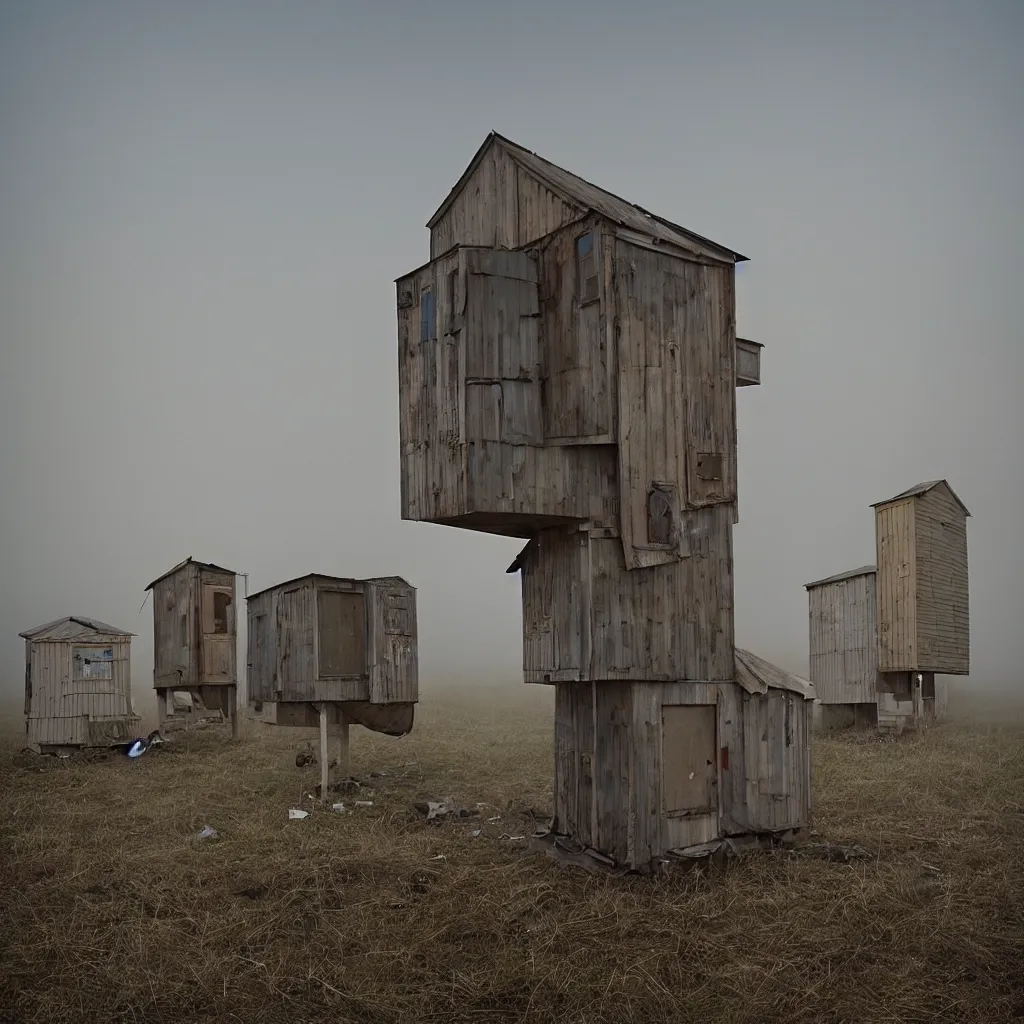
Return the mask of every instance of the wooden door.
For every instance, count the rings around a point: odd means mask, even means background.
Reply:
[[[203,583],[201,587],[201,671],[203,684],[230,683],[235,681],[234,665],[235,659],[236,627],[233,587],[217,584]]]

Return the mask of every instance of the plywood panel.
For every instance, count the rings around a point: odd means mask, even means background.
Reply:
[[[662,705],[662,812],[670,816],[717,812],[717,780],[716,705]]]
[[[333,591],[320,587],[317,593],[318,635],[318,678],[323,679],[342,676],[362,675],[366,670],[366,619],[364,594],[347,591]]]
[[[877,598],[878,602],[878,667],[880,672],[914,670],[917,661],[916,640],[917,629],[915,592],[916,554],[913,501],[907,500],[876,509]]]

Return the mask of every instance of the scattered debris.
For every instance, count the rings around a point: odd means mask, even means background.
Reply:
[[[442,854],[439,854],[429,859],[433,861],[446,861],[446,855]]]
[[[498,839],[509,841],[523,841],[526,839],[526,835],[519,835],[515,836],[505,833],[501,834]]]
[[[439,801],[427,801],[414,804],[415,810],[424,815],[428,821],[432,821],[447,818],[465,818],[478,816],[479,812],[475,810],[469,810],[458,805],[452,796]]]
[[[383,771],[375,771],[370,773],[370,778],[378,778],[387,777],[387,773]]]
[[[289,820],[296,820],[303,819],[309,816],[309,812],[307,811],[295,808],[291,808],[288,812]]]
[[[308,751],[300,751],[295,758],[295,764],[297,768],[302,768],[306,766],[316,764],[317,760],[314,754]]]
[[[495,823],[501,820],[500,814],[495,816],[487,819],[487,823]]]
[[[826,840],[822,842],[806,844],[793,850],[791,855],[814,857],[840,863],[847,863],[854,861],[869,860],[873,857],[871,853],[856,843],[844,844]]]
[[[197,840],[216,839],[219,835],[217,831],[207,824],[195,837]]]
[[[367,808],[373,806],[373,800],[354,800],[354,806],[359,807]]]
[[[476,829],[469,832],[468,835],[471,838],[475,838],[479,837],[482,833],[482,829]]]
[[[332,810],[336,813],[347,813],[347,809],[344,803],[340,802],[332,804]]]

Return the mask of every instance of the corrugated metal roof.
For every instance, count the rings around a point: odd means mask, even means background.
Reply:
[[[735,659],[737,683],[750,694],[762,694],[771,689],[779,689],[795,693],[808,700],[813,700],[817,697],[814,684],[808,680],[774,665],[746,650],[735,648]]]
[[[945,479],[937,479],[920,483],[888,499],[875,503],[870,507],[877,508],[901,500],[912,497],[924,495],[939,485],[943,485],[968,517],[972,515],[961,500],[956,494]]]
[[[134,636],[135,634],[100,621],[82,616],[66,616],[18,634],[23,638],[31,640],[63,641],[98,635],[125,636]]]
[[[493,131],[478,150],[466,170],[426,225],[432,229],[460,192],[490,146],[496,144],[501,146],[515,162],[568,202],[603,215],[613,222],[661,241],[672,243],[695,254],[732,262],[747,261],[746,257],[729,248],[697,234],[673,222],[658,216],[558,166]]]
[[[827,584],[839,582],[861,576],[875,573],[877,570],[875,565],[866,565],[861,567],[808,583],[804,585],[806,589],[812,589]]]
[[[158,577],[149,584],[144,589],[148,591],[157,583],[176,573],[188,565],[193,564],[199,568],[215,572],[231,575],[239,575],[236,571],[222,567],[212,563],[207,563],[198,561],[189,556],[169,570]]]

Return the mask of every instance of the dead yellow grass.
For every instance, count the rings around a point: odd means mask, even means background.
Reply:
[[[296,737],[248,738],[234,745],[213,733],[141,757],[25,769],[12,751],[3,755],[0,1007],[18,1022],[349,1021],[471,1022],[840,1021],[1004,1022],[1024,1014],[1024,729],[946,723],[921,737],[888,742],[819,738],[814,754],[816,827],[824,837],[866,846],[872,859],[851,865],[762,853],[710,872],[618,880],[566,869],[502,836],[529,834],[531,809],[550,810],[552,705],[547,692],[524,688],[469,698],[427,693],[413,734],[398,741],[352,730],[353,774],[382,771],[370,808],[288,822],[287,812],[316,781],[318,768],[295,768]],[[447,796],[492,804],[502,819],[427,825],[410,807],[418,799]],[[204,843],[191,838],[208,823],[221,837]]]

